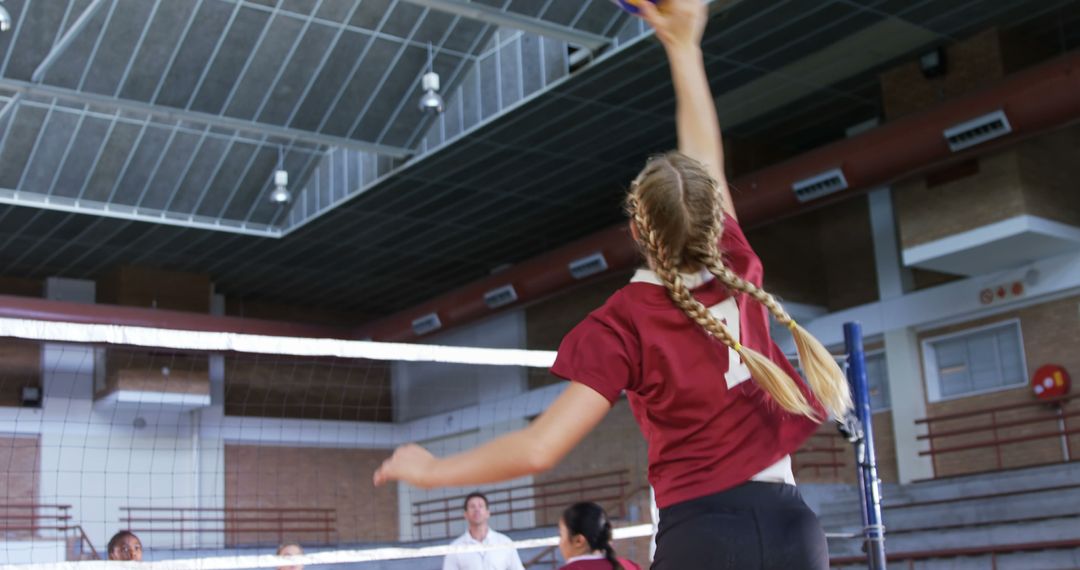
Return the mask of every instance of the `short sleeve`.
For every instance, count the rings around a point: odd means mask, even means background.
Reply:
[[[555,363],[551,369],[552,374],[562,378],[584,384],[600,394],[613,404],[617,401],[622,391],[628,387],[631,379],[633,358],[624,341],[613,328],[590,315],[565,336],[559,347]]]
[[[719,245],[724,261],[735,273],[760,287],[763,281],[763,274],[762,263],[752,248],[737,221],[729,215],[725,214],[724,227]]]

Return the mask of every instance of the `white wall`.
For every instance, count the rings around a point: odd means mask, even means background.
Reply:
[[[403,424],[402,436],[418,441],[439,457],[463,451],[508,431],[524,427],[527,423],[519,397],[527,391],[527,370],[521,367],[483,366],[465,366],[429,363],[395,363],[393,368],[394,420]],[[456,346],[472,346],[498,348],[526,348],[524,311],[512,311],[429,339],[429,343]],[[399,485],[399,528],[403,539],[417,539],[444,535],[446,527],[419,529],[414,527],[412,518],[413,502],[465,494],[474,491],[475,487],[425,490]],[[496,485],[484,486],[484,490],[531,484],[533,478],[527,477]],[[513,524],[520,528],[532,527],[534,516],[529,514],[515,514]],[[493,529],[510,528],[509,516],[492,517],[490,524]],[[466,531],[463,518],[451,525],[451,535],[458,535]],[[469,416],[474,409],[491,417],[479,418]],[[463,513],[457,509],[450,516]],[[493,510],[499,510],[499,505],[492,505]]]
[[[49,540],[39,539],[37,540],[5,540],[0,547],[0,560],[5,564],[42,564],[66,561],[66,543],[62,540]]]
[[[428,526],[421,529],[414,526],[412,515],[414,502],[464,495],[477,490],[487,493],[495,489],[532,485],[533,477],[523,477],[514,480],[488,485],[425,490],[398,483],[399,510],[401,514],[399,524],[401,540],[414,540],[447,535],[445,526]],[[438,457],[444,456],[466,450],[507,432],[524,427],[528,423],[523,418],[485,426],[478,430],[419,443]],[[489,522],[491,529],[500,530],[512,528],[529,528],[534,526],[535,515],[531,512],[514,514],[513,520],[507,515],[493,516]],[[465,532],[464,513],[455,499],[451,505],[450,518],[458,517],[456,521],[450,523],[450,536],[456,536]],[[514,508],[532,508],[532,501],[514,501]],[[531,494],[527,489],[514,492],[515,496],[527,496]],[[505,510],[505,505],[490,505],[493,511]],[[490,500],[498,500],[497,496],[490,496]]]
[[[41,418],[41,481],[39,501],[43,503],[71,504],[74,523],[81,524],[100,554],[110,536],[127,525],[120,524],[121,506],[195,506],[191,414],[165,410],[155,405],[118,408],[103,408],[93,406],[94,348],[57,344],[45,344],[42,353],[44,396]],[[48,298],[82,302],[94,302],[93,282],[49,278],[46,288]],[[148,533],[140,537],[148,548],[175,544],[175,536]]]
[[[466,365],[435,363],[414,363],[398,362],[393,365],[394,418],[396,422],[407,421],[482,403],[504,399],[522,393],[527,387],[526,369],[522,367]],[[525,348],[525,311],[517,310],[495,316],[491,318],[426,340],[428,344],[493,348]]]

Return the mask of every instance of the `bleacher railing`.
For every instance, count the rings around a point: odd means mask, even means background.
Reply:
[[[0,535],[7,540],[31,540],[35,539],[54,540],[63,540],[67,545],[66,551],[69,560],[79,560],[89,558],[98,559],[97,552],[81,525],[75,524],[70,513],[71,505],[35,503],[0,503]]]
[[[904,563],[905,567],[912,570],[924,567],[916,563],[930,560],[989,556],[990,568],[998,568],[999,556],[1022,553],[1073,549],[1080,548],[1080,539],[1070,539],[1068,540],[1051,541],[972,547],[968,547],[907,552],[892,552],[886,555],[892,569],[895,563]],[[865,564],[866,558],[861,556],[832,557],[829,564],[834,567],[840,566]]]
[[[840,481],[842,469],[850,469],[850,463],[845,460],[845,453],[850,453],[850,445],[839,433],[815,433],[804,445],[792,455],[792,468],[797,478],[811,474],[815,477],[824,477]]]
[[[509,522],[500,526],[499,530],[519,530],[554,524],[563,509],[581,501],[593,501],[603,506],[612,518],[622,518],[626,516],[626,497],[630,482],[629,469],[623,469],[545,481],[537,481],[531,484],[484,491],[489,503],[489,510],[492,516],[509,515]],[[453,535],[452,527],[463,520],[463,504],[467,494],[415,502],[412,507],[413,523],[423,539],[448,538]],[[533,513],[532,524],[524,525],[513,515]]]
[[[995,471],[1010,467],[1029,466],[1069,462],[1076,459],[1070,438],[1080,433],[1080,426],[1070,425],[1070,420],[1075,421],[1079,411],[1075,396],[1068,395],[1048,400],[983,408],[970,411],[918,419],[915,423],[926,427],[926,434],[918,436],[919,440],[927,441],[930,447],[919,455],[931,456],[934,466],[935,477],[941,476],[939,462],[943,457],[980,450],[986,453],[981,459],[990,459],[993,467],[985,468],[985,462],[965,462],[969,466],[961,472],[946,474],[953,475]],[[1042,440],[1058,440],[1059,452],[1041,453],[1040,460],[1027,463],[1006,465],[1005,458],[1008,446]]]
[[[150,507],[121,507],[120,524],[136,534],[170,534],[176,537],[180,549],[200,546],[205,535],[223,538],[227,547],[276,545],[289,540],[301,541],[307,544],[333,544],[337,539],[337,510],[332,508],[230,508]]]

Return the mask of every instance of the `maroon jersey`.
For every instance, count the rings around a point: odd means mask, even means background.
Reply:
[[[613,566],[607,559],[603,558],[597,559],[583,559],[575,560],[561,567],[560,570],[612,570]],[[639,566],[632,562],[623,558],[619,558],[619,561],[625,570],[640,570]]]
[[[797,449],[818,427],[812,420],[782,411],[754,381],[736,353],[715,339],[676,307],[652,271],[639,270],[634,279],[589,315],[562,340],[552,374],[590,387],[614,403],[624,390],[634,415],[648,445],[649,478],[660,508],[737,486]],[[814,408],[821,410],[789,361],[769,336],[769,316],[765,308],[745,294],[732,295],[718,280],[705,273],[683,276],[694,295],[738,337],[741,343],[769,357],[795,379]],[[720,245],[726,265],[743,278],[761,287],[763,266],[734,219],[727,217]]]

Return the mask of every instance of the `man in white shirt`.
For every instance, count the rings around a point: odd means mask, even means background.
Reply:
[[[451,546],[462,545],[481,545],[488,546],[513,543],[510,538],[489,528],[488,523],[490,516],[487,497],[481,493],[475,492],[467,495],[464,507],[464,511],[468,529],[464,534],[452,542]],[[445,556],[442,570],[525,570],[516,549],[508,547],[480,552],[452,553]]]

